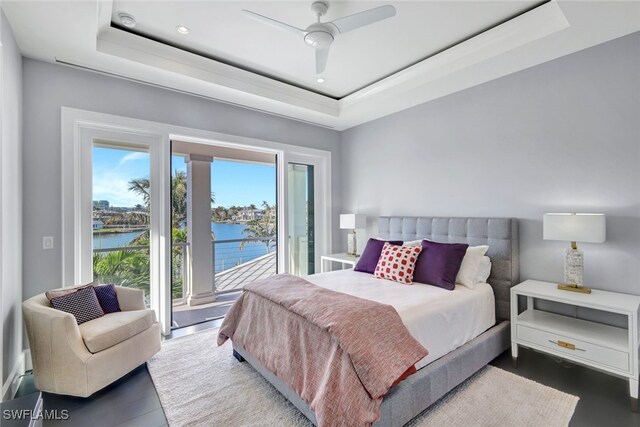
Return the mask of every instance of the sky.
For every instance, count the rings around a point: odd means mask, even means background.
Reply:
[[[109,148],[93,147],[93,200],[108,200],[111,206],[126,207],[131,207],[137,204],[143,204],[142,198],[128,190],[130,180],[136,178],[149,178],[149,153]],[[248,206],[252,203],[259,207],[264,199],[270,204],[275,204],[275,165],[267,165],[219,160],[215,160],[212,164],[212,189],[215,199],[213,206]],[[172,171],[186,171],[186,165],[182,156],[172,156]]]

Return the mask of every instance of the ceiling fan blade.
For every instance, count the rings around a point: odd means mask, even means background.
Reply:
[[[243,9],[242,11],[245,15],[254,19],[272,26],[289,32],[299,36],[304,37],[306,33],[305,31],[300,29],[284,23],[273,19],[248,10]]]
[[[329,52],[329,48],[325,48],[327,49],[316,49],[316,74],[321,74],[325,70],[328,59]]]
[[[346,32],[383,20],[395,16],[396,10],[394,6],[390,5],[384,5],[376,8],[361,12],[337,19],[331,22],[342,34]]]

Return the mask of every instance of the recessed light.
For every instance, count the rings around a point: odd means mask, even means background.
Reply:
[[[317,83],[324,83],[325,81],[325,79],[321,77],[320,77],[316,79]]]
[[[186,35],[190,33],[190,29],[188,27],[180,25],[181,26],[177,26],[176,29],[177,32],[183,35]]]
[[[126,13],[119,13],[119,18],[122,25],[128,28],[134,28],[136,25],[136,21],[134,17],[133,16]]]

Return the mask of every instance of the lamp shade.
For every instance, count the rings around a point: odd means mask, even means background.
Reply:
[[[543,218],[543,236],[544,240],[552,240],[593,243],[603,243],[606,237],[605,214],[583,213],[546,213]]]
[[[360,214],[340,214],[340,229],[362,229],[366,228],[366,215]]]

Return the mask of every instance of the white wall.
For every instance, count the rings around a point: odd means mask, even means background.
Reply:
[[[607,216],[607,241],[603,244],[582,244],[585,254],[585,285],[640,295],[640,77],[640,33],[636,33],[348,130],[342,133],[341,160],[343,182],[342,203],[344,212],[364,213],[373,218],[382,215],[515,217],[520,219],[521,277],[557,281],[563,279],[563,250],[569,243],[542,241],[542,213],[559,211],[604,212]],[[375,234],[376,224],[369,221],[369,235]]]
[[[0,42],[2,46],[0,87],[1,95],[1,105],[0,126],[1,130],[0,157],[0,199],[1,203],[0,230],[0,294],[2,321],[2,330],[1,334],[2,350],[1,376],[3,386],[7,383],[11,374],[16,372],[21,361],[22,343],[22,314],[21,310],[22,292],[22,151],[21,143],[22,133],[21,115],[22,111],[22,60],[14,39],[11,28],[3,12],[0,12]]]
[[[64,106],[175,125],[273,141],[331,151],[334,168],[332,176],[332,191],[339,202],[339,132],[307,124],[176,92],[95,73],[24,58],[23,63],[24,95],[24,148],[25,158],[24,181],[24,286],[23,290],[25,299],[43,291],[60,286],[62,261],[61,248],[61,107]],[[41,250],[42,236],[54,236],[55,246],[54,250]],[[333,204],[334,224],[340,211],[338,204]],[[339,242],[339,233],[333,240]],[[37,259],[37,268],[32,266]]]

